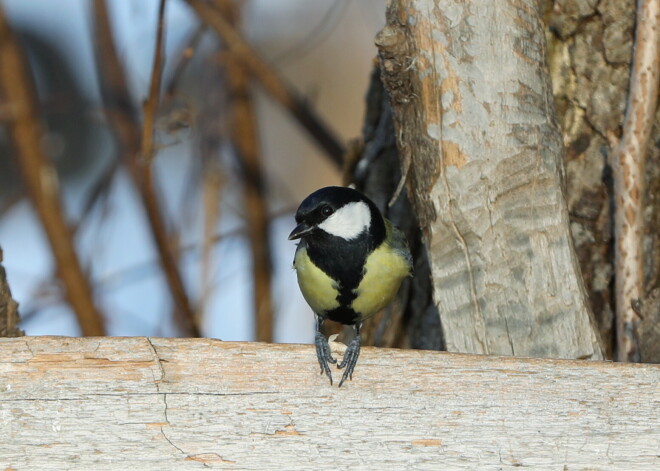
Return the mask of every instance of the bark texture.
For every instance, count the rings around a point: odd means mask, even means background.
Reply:
[[[597,321],[607,357],[612,358],[614,353],[613,238],[613,185],[607,134],[620,135],[629,87],[635,19],[635,0],[556,0],[545,2],[552,82],[566,150],[567,190],[572,232],[590,302]],[[660,288],[660,152],[660,113],[656,112],[655,123],[646,159],[644,206],[644,288],[641,298],[643,316],[639,327],[640,359],[646,362],[660,362],[660,334],[654,327],[659,314],[654,290]]]
[[[545,38],[540,5],[531,1],[491,2],[443,2],[441,7],[431,0],[401,0],[393,2],[388,11],[387,25],[377,36],[383,79],[391,99],[396,133],[409,193],[428,246],[434,284],[434,299],[440,313],[444,337],[448,351],[568,358],[602,358],[602,352],[590,318],[590,312],[571,238],[564,190],[563,149],[555,112],[547,65]]]
[[[637,6],[634,52],[626,110],[621,139],[615,138],[613,132],[609,133],[611,147],[610,158],[614,183],[615,201],[614,231],[615,237],[615,280],[617,357],[618,361],[640,361],[639,340],[640,307],[644,290],[644,261],[643,238],[644,227],[643,200],[645,184],[646,156],[654,121],[660,81],[660,0],[638,0]]]
[[[20,318],[18,312],[18,305],[11,295],[11,291],[7,282],[6,272],[2,264],[3,258],[2,250],[0,247],[0,337],[16,337],[24,335],[23,331],[19,329]]]
[[[209,339],[89,338],[27,337],[0,341],[0,462],[4,470],[145,470],[218,469],[459,470],[658,470],[660,431],[655,425],[660,398],[660,366],[510,358],[447,354],[439,352],[364,348],[353,381],[338,389],[319,374],[313,346],[222,342]]]

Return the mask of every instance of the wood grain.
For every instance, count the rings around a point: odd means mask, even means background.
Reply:
[[[564,189],[563,146],[555,111],[547,66],[546,45],[540,3],[522,0],[486,2],[455,0],[443,1],[441,9],[434,0],[397,0],[389,3],[386,25],[376,37],[383,81],[391,100],[398,147],[412,204],[425,237],[434,285],[433,296],[440,316],[446,348],[454,352],[561,358],[599,359],[603,357],[572,241]]]
[[[88,338],[27,337],[0,340],[0,469],[26,470],[225,469],[418,469],[507,470],[517,468],[536,470],[660,470],[660,429],[658,425],[660,366],[583,361],[528,359],[449,354],[439,352],[364,348],[353,380],[339,390],[320,375],[312,346],[222,342],[208,339]]]

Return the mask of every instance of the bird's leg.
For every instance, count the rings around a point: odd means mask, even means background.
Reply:
[[[345,380],[349,377],[352,381],[352,374],[357,362],[360,352],[361,342],[360,333],[361,323],[354,324],[355,336],[348,345],[341,362],[338,366],[339,369],[346,368],[338,387],[341,387]]]
[[[315,341],[317,357],[321,368],[321,374],[325,373],[329,379],[331,386],[333,382],[331,373],[328,362],[335,364],[338,361],[332,356],[329,345],[327,340],[320,330],[324,319],[317,315],[317,321]]]

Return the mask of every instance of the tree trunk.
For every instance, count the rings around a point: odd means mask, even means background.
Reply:
[[[427,245],[434,286],[433,295],[439,314],[448,351],[568,358],[602,358],[569,229],[568,213],[565,199],[561,135],[557,124],[547,65],[541,12],[536,2],[443,2],[441,9],[431,0],[394,0],[388,11],[387,25],[377,36],[383,79],[391,100],[397,138],[408,190]]]
[[[607,357],[611,358],[614,352],[613,251],[612,207],[614,203],[607,134],[612,133],[620,135],[628,93],[635,21],[635,0],[603,0],[596,2],[565,0],[546,0],[551,75],[559,118],[562,125],[566,157],[568,201],[572,232],[590,302],[597,321]],[[642,319],[639,331],[641,361],[660,362],[660,311],[658,303],[660,296],[660,174],[660,111],[656,117],[651,147],[648,151],[646,168],[645,221],[645,291],[642,297]]]

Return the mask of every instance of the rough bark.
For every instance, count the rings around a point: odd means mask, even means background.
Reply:
[[[208,339],[82,338],[27,337],[19,339],[0,339],[0,463],[3,469],[44,470],[283,469],[315,469],[400,470],[404,469],[501,470],[658,470],[660,431],[655,425],[660,398],[660,366],[648,365],[472,356],[423,351],[364,348],[353,380],[338,390],[320,375],[312,346],[222,342]]]
[[[613,194],[611,170],[608,164],[610,150],[606,136],[610,133],[620,134],[628,91],[635,19],[635,0],[602,0],[598,2],[583,0],[546,1],[550,65],[554,92],[566,149],[567,189],[572,232],[590,302],[597,321],[607,356],[611,358],[614,352],[613,260]],[[655,319],[653,291],[660,288],[660,207],[657,196],[660,192],[660,128],[660,113],[656,112],[655,125],[647,154],[644,220],[644,245],[645,253],[643,307]],[[660,362],[660,349],[650,347],[660,343],[660,339],[648,318],[643,317],[639,332],[642,361]]]
[[[0,247],[0,337],[16,337],[24,335],[23,331],[18,327],[20,320],[18,312],[18,305],[11,295],[11,291],[7,282],[6,272],[4,266],[2,265],[3,257],[2,249]]]
[[[611,148],[610,159],[614,184],[615,208],[614,224],[615,244],[615,281],[617,356],[618,361],[640,361],[639,340],[640,308],[644,291],[644,258],[643,237],[644,229],[643,200],[645,189],[646,156],[654,121],[660,82],[660,0],[638,0],[637,7],[634,51],[626,109],[621,138],[617,139],[612,131],[609,135]]]
[[[609,129],[616,129],[624,112],[626,86],[629,75],[629,59],[632,48],[632,31],[635,16],[626,13],[634,10],[634,0],[606,0],[601,3],[602,11],[588,2],[569,2],[561,0],[555,2],[547,20],[551,33],[549,37],[550,62],[554,91],[566,149],[568,203],[574,240],[590,302],[596,317],[607,357],[612,357],[614,337],[613,327],[614,317],[613,295],[611,289],[613,270],[613,247],[612,218],[610,200],[612,189],[611,172],[607,162],[607,142],[605,134]]]
[[[602,357],[572,243],[564,191],[561,135],[557,124],[546,59],[545,40],[540,8],[533,1],[489,2],[443,2],[441,7],[429,0],[400,0],[390,4],[387,25],[377,37],[384,82],[392,102],[396,131],[409,193],[429,249],[434,285],[434,298],[439,310],[447,349],[453,351],[530,356],[597,359]]]

